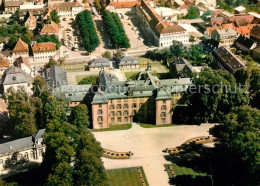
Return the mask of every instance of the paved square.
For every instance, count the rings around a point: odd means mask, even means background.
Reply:
[[[170,164],[171,162],[166,160],[164,156],[168,154],[161,151],[168,147],[175,147],[180,145],[187,140],[194,137],[201,136],[209,136],[209,129],[214,126],[213,124],[191,125],[186,125],[173,127],[151,128],[143,128],[136,124],[133,124],[132,128],[128,130],[115,131],[103,132],[93,132],[93,133],[97,140],[101,142],[102,147],[108,149],[115,151],[121,152],[130,151],[134,153],[131,159],[123,160],[115,160],[104,158],[102,158],[106,169],[110,169],[130,167],[143,166],[148,182],[152,186],[156,186],[169,185],[169,179],[166,171],[164,171],[164,164]]]

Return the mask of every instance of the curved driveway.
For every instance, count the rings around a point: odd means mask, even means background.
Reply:
[[[191,138],[198,136],[205,136],[209,135],[209,128],[213,127],[213,124],[191,125],[187,125],[171,127],[151,128],[143,128],[136,124],[133,124],[132,128],[128,130],[113,131],[101,132],[93,132],[93,133],[97,140],[101,142],[102,147],[105,148],[121,152],[131,151],[135,154],[130,159],[124,160],[117,160],[102,158],[106,169],[126,168],[127,167],[143,166],[149,185],[154,186],[160,186],[169,185],[169,179],[167,173],[164,168],[164,164],[171,163],[169,159],[167,161],[164,157],[168,154],[161,151],[168,147],[175,147],[182,144],[182,143]]]

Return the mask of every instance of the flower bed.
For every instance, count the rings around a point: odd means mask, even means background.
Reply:
[[[210,143],[214,141],[214,138],[209,136],[200,136],[202,137],[197,137],[190,139],[183,143],[184,144],[188,144],[193,142],[197,144]],[[175,148],[166,148],[166,149],[162,151],[169,153],[170,155],[177,154],[182,151],[183,151],[183,149]]]
[[[103,153],[103,157],[104,157],[112,159],[130,159],[130,158],[133,154],[131,151],[127,152],[117,152],[106,149],[104,149]]]
[[[169,167],[168,167],[170,172],[172,176],[173,177],[177,176],[176,175],[174,171],[172,166],[170,164]]]
[[[141,184],[144,186],[148,185],[146,184],[144,176],[141,170],[141,167],[137,167],[138,175],[141,181]]]

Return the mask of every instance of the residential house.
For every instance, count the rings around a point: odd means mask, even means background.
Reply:
[[[28,61],[29,59],[29,48],[28,44],[21,40],[23,39],[19,38],[13,50],[12,51],[12,55],[13,59],[19,58],[21,56],[27,59]]]
[[[231,47],[229,46],[233,45],[234,41],[237,39],[238,35],[235,29],[231,28],[227,28],[229,29],[217,29],[212,32],[211,37],[213,39],[221,43],[221,45],[228,47]]]
[[[50,86],[50,87],[57,88],[55,87],[60,87],[64,85],[67,85],[67,73],[64,69],[59,66],[52,66],[51,68],[47,69],[47,70],[44,75],[46,80]]]
[[[32,46],[33,56],[35,61],[41,60],[48,61],[51,57],[55,58],[56,56],[56,44],[52,42],[45,42],[41,43],[36,43]]]
[[[32,79],[30,75],[25,72],[20,68],[18,67],[13,67],[15,66],[11,67],[6,70],[5,71],[2,77],[2,81],[1,83],[3,87],[5,93],[11,86],[15,92],[19,87],[23,87],[27,93],[31,93],[32,81]]]
[[[13,0],[8,0],[6,1],[7,0],[3,1],[4,9],[5,13],[13,14],[14,13],[18,10],[23,1],[17,0],[11,1]]]
[[[106,10],[113,12],[120,13],[124,15],[127,13],[135,13],[136,9],[136,6],[140,6],[141,3],[138,1],[117,1],[111,0],[107,6],[106,5]]]
[[[42,4],[38,5],[33,3],[28,3],[30,4],[26,4],[20,5],[19,12],[19,17],[21,21],[25,21],[24,19],[26,16],[29,11],[37,20],[41,20],[41,19],[45,14],[47,6],[46,4]]]
[[[94,59],[89,62],[89,71],[99,71],[103,69],[105,70],[109,70],[110,68],[110,63],[108,59],[106,58],[97,58],[99,59]]]
[[[235,29],[238,34],[239,35],[243,35],[241,36],[248,37],[249,39],[250,35],[250,28],[247,26],[239,26],[241,27],[236,27]]]
[[[189,61],[188,61],[185,59],[181,57],[178,57],[178,58],[174,60],[169,64],[170,68],[170,72],[173,76],[173,77],[177,78],[181,77],[179,78],[186,78],[191,77],[191,75],[194,71],[193,67],[192,66]]]
[[[49,35],[53,34],[57,36],[59,38],[60,38],[59,33],[60,29],[59,25],[52,21],[51,22],[50,24],[45,24],[42,29],[40,33],[42,35],[49,34]]]
[[[250,35],[250,39],[252,39],[259,43],[260,43],[260,25],[255,25],[251,30]]]
[[[258,43],[248,38],[241,35],[240,35],[235,42],[235,46],[239,49],[245,53],[250,54],[251,54],[253,49],[256,48],[257,44]]]
[[[232,23],[228,23],[230,24],[224,24],[221,26],[211,27],[207,27],[205,31],[204,32],[204,37],[207,39],[211,39],[211,35],[214,30],[226,28],[235,28],[235,25]]]
[[[13,65],[16,67],[22,68],[20,69],[22,70],[28,74],[32,74],[32,68],[31,70],[30,65],[28,61],[28,59],[27,61],[24,57],[20,56],[20,57],[16,59]]]
[[[61,18],[75,18],[77,14],[84,10],[84,5],[77,0],[75,0],[71,2],[66,2],[56,3],[52,5],[49,6],[51,10],[56,10],[58,12],[58,16]]]
[[[140,63],[135,57],[131,56],[122,56],[117,59],[117,60],[119,68],[119,69],[123,70],[130,69],[139,69],[139,65]]]
[[[218,48],[212,52],[213,57],[214,61],[220,69],[230,71],[228,72],[233,73],[238,69],[244,68],[245,66],[229,49],[224,46]]]
[[[30,162],[36,163],[36,164],[40,165],[43,159],[43,155],[45,152],[45,146],[43,143],[43,136],[45,132],[45,129],[42,129],[37,132],[31,136],[19,139],[5,143],[0,144],[0,175],[11,173],[9,167],[14,165],[20,162],[25,164],[25,165]]]
[[[10,63],[9,60],[1,55],[0,56],[0,76],[2,76],[4,72],[4,71],[10,67]]]
[[[31,12],[28,12],[28,14],[29,14],[27,19],[26,19],[24,24],[26,24],[24,25],[30,29],[28,30],[34,30],[35,29],[37,25],[37,21],[36,17],[33,16]]]
[[[210,23],[212,27],[222,26],[222,25],[224,22],[224,18],[222,17],[216,17],[214,18],[215,17],[211,18]]]
[[[241,6],[237,6],[239,7],[234,8],[235,12],[235,14],[239,14],[246,13],[247,12],[245,7]]]

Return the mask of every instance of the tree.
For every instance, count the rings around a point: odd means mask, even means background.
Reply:
[[[208,21],[210,18],[207,17],[211,15],[211,11],[209,10],[205,12],[204,12],[202,16],[201,17],[204,21]]]
[[[59,58],[57,61],[52,58],[54,57],[50,57],[49,62],[44,65],[44,69],[42,70],[46,71],[47,69],[52,67],[53,66],[61,66],[63,64],[64,60],[64,58]]]
[[[31,135],[37,131],[35,116],[35,108],[30,103],[29,97],[26,93],[24,89],[18,89],[16,92],[11,89],[7,89],[7,94],[9,105],[8,110],[9,108],[10,123],[10,127],[12,128],[15,133],[15,137],[18,138],[26,137]]]
[[[83,47],[87,50],[85,51],[91,52],[95,50],[98,46],[100,43],[99,38],[96,31],[95,25],[91,16],[91,12],[87,10],[84,10],[84,11],[76,15],[76,21],[82,40]]]
[[[227,73],[229,72],[208,69],[204,69],[201,73],[193,75],[192,80],[194,85],[189,88],[187,93],[184,94],[184,99],[186,100],[186,104],[189,106],[191,122],[199,123],[208,122],[221,122],[225,114],[229,113],[232,108],[238,106],[247,105],[249,102],[249,98],[247,90],[237,87],[235,79],[232,74]]]
[[[49,95],[50,97],[49,89],[50,91],[50,87],[43,77],[38,75],[39,76],[35,76],[32,84],[33,86],[32,91],[33,89],[33,95],[34,97],[38,97],[42,99],[47,98]]]
[[[219,176],[222,177],[222,181],[229,181],[233,184],[241,184],[245,183],[248,185],[259,182],[260,162],[259,163],[260,155],[260,148],[259,144],[260,140],[259,132],[260,128],[260,110],[252,108],[248,106],[243,106],[234,108],[229,114],[227,114],[223,122],[223,124],[217,125],[212,129],[212,133],[216,138],[216,146],[214,151],[216,160],[216,167],[215,171],[219,171]]]
[[[56,23],[59,24],[60,22],[60,20],[58,14],[56,10],[52,10],[54,11],[51,11],[51,20]]]
[[[182,43],[178,41],[173,41],[173,43],[170,47],[170,50],[174,57],[175,56],[177,58],[182,55],[182,53],[184,49],[184,47]]]
[[[110,59],[112,58],[111,52],[107,51],[106,52],[102,54],[102,57]]]
[[[59,40],[56,35],[52,34],[53,35],[44,35],[40,37],[37,41],[39,43],[48,42],[52,42],[56,44],[56,49],[59,49],[61,45],[60,41]]]
[[[199,18],[199,11],[197,7],[195,6],[189,6],[187,16],[186,14],[185,19],[194,19]]]
[[[79,137],[78,148],[77,146],[75,165],[75,176],[77,185],[106,185],[106,176],[104,167],[101,158],[103,151],[100,145],[100,143],[95,140],[94,136],[90,133],[86,127],[84,127]]]
[[[85,104],[81,104],[77,106],[72,109],[69,120],[71,124],[72,124],[78,127],[78,128],[87,127],[89,126],[89,122],[88,111],[87,106]]]

